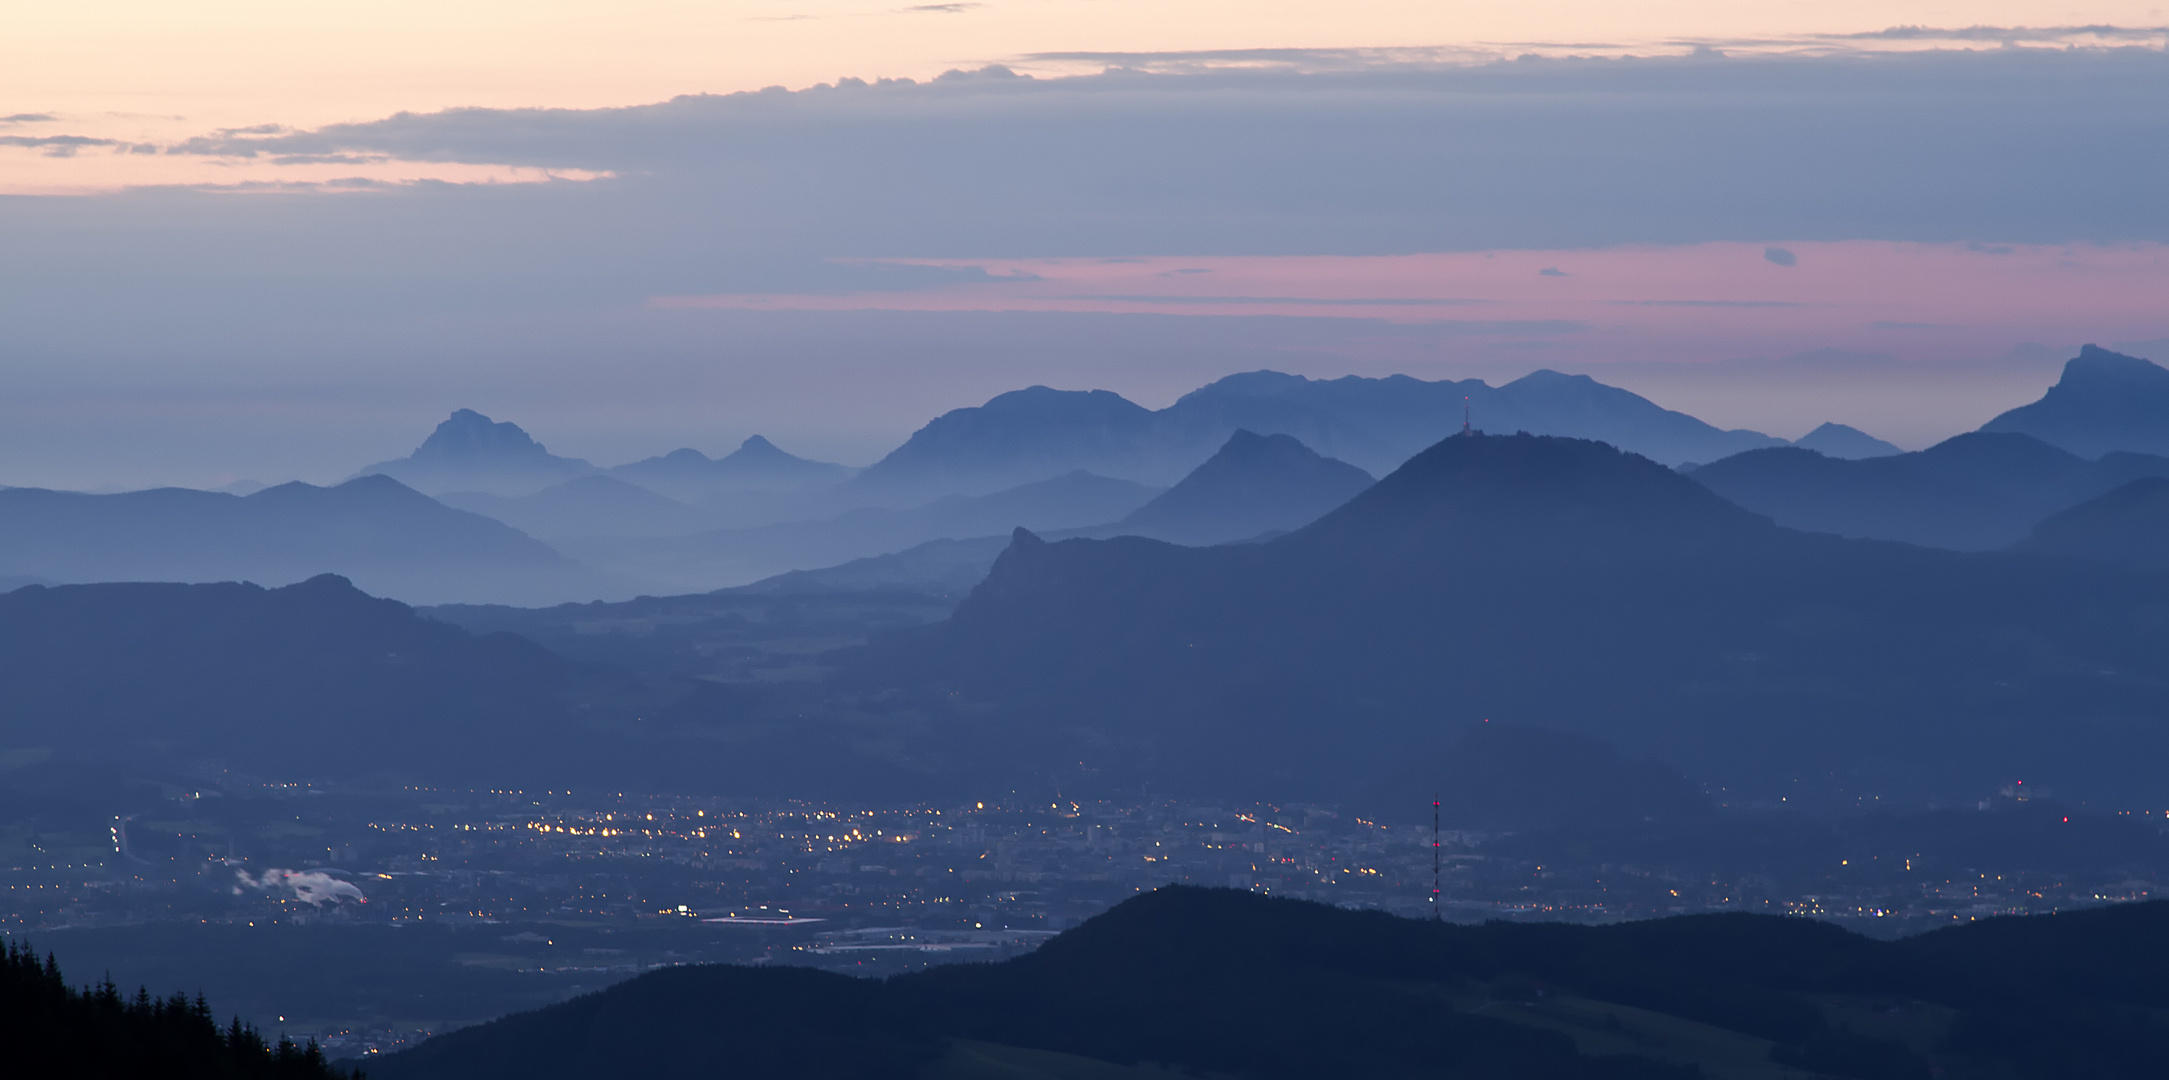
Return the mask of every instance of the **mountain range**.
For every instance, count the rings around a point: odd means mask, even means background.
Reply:
[[[229,769],[258,777],[543,775],[567,759],[562,747],[590,742],[571,703],[619,692],[616,676],[597,676],[515,634],[476,635],[418,615],[404,604],[365,595],[343,579],[328,575],[273,590],[246,584],[103,584],[24,588],[0,596],[0,682],[8,687],[9,709],[0,710],[0,744],[58,757],[164,771]]]
[[[596,540],[565,538],[564,550],[585,562],[624,577],[688,590],[743,584],[794,570],[809,570],[900,551],[929,541],[999,535],[1019,526],[1053,530],[1081,528],[1121,518],[1159,494],[1156,488],[1078,470],[981,496],[950,496],[906,509],[863,507],[828,517],[672,537]]]
[[[2142,477],[2169,476],[2169,457],[2113,451],[2093,461],[2017,432],[1976,432],[1957,436],[1923,451],[1846,461],[1792,446],[1751,451],[1691,470],[1690,476],[1721,496],[1789,527],[1846,536],[1895,540],[1957,550],[1994,550],[2019,542],[2043,519]]]
[[[345,573],[375,592],[434,602],[492,598],[543,602],[610,589],[606,579],[499,521],[445,506],[383,475],[367,475],[327,489],[293,482],[243,496],[166,488],[104,496],[24,488],[0,490],[0,572],[55,582],[144,581],[204,582],[250,580],[269,585],[291,584],[328,571]]]
[[[851,477],[855,471],[844,466],[797,457],[784,451],[759,434],[748,437],[736,451],[714,460],[690,447],[609,469],[611,475],[689,504],[726,495],[812,490],[836,485]]]
[[[1221,447],[1237,431],[1291,435],[1315,451],[1372,472],[1387,471],[1471,419],[1484,429],[1563,433],[1607,441],[1668,462],[1714,460],[1743,450],[1785,443],[1753,431],[1724,431],[1590,378],[1542,370],[1495,388],[1479,380],[1425,381],[1406,376],[1315,380],[1266,370],[1227,377],[1194,391],[1163,410],[1151,411],[1107,391],[1064,391],[1038,386],[997,396],[981,406],[946,412],[847,484],[849,499],[883,505],[908,503],[948,492],[984,493],[1076,468],[1161,486],[1174,483]]]
[[[454,1032],[369,1063],[371,1076],[391,1080],[611,1080],[730,1072],[779,1080],[810,1078],[1153,1080],[1191,1075],[1300,1080],[1329,1076],[1509,1080],[1681,1080],[1708,1075],[1923,1080],[1932,1076],[1995,1076],[2023,1080],[2148,1075],[2169,1049],[2169,1038],[2148,1017],[2169,1002],[2150,972],[2169,957],[2169,906],[2159,902],[1954,926],[1896,942],[1874,941],[1812,919],[1743,914],[1700,915],[1599,926],[1421,921],[1233,890],[1170,886],[1127,900],[1024,956],[998,964],[957,964],[878,981],[784,966],[675,966],[567,1002]]]
[[[902,687],[1008,717],[977,749],[1052,778],[1088,772],[1103,782],[1180,782],[1190,790],[1271,791],[1281,798],[1335,798],[1400,763],[1441,760],[1452,733],[1485,719],[1578,732],[1672,765],[1745,801],[1856,792],[1929,801],[1954,799],[2023,777],[2096,799],[2158,800],[2169,792],[2145,764],[2169,750],[2169,627],[2152,614],[2169,602],[2169,580],[2075,560],[1955,552],[1785,530],[1659,464],[1594,442],[1546,437],[1473,435],[1446,439],[1317,522],[1266,543],[1191,549],[1134,537],[1049,543],[1022,531],[948,622],[879,639],[846,659],[856,685]]]
[[[677,535],[701,529],[707,524],[706,516],[692,507],[645,487],[602,473],[590,473],[523,496],[510,497],[475,491],[456,491],[437,494],[437,500],[448,506],[496,519],[532,535],[548,539],[563,537],[638,537]]]

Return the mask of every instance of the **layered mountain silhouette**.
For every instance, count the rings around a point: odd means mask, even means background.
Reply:
[[[1735,913],[1589,926],[1497,921],[1464,926],[1224,889],[1171,886],[1129,899],[1027,955],[998,964],[958,964],[877,981],[787,966],[702,965],[665,968],[571,1001],[460,1030],[369,1062],[369,1076],[392,1080],[630,1080],[712,1074],[725,1061],[733,1074],[781,1080],[848,1077],[947,1080],[1000,1077],[1135,1080],[1182,1076],[1307,1080],[1323,1077],[1531,1078],[1550,1080],[1682,1080],[1704,1076],[1817,1076],[1904,1080],[1946,1073],[2032,1080],[2149,1075],[2169,1047],[2160,1025],[2141,1020],[2163,1000],[2148,974],[2169,957],[2169,905],[2156,902],[2024,918],[1987,919],[1898,941],[1875,941],[1811,919]],[[1948,1016],[1935,1045],[1913,1048],[1873,1021],[1903,1010]]]
[[[1010,717],[999,752],[1059,776],[1062,768],[1203,789],[1335,796],[1487,718],[1601,737],[1633,757],[1662,760],[1741,799],[1849,791],[1920,800],[1971,798],[2014,775],[2099,797],[2169,798],[2169,785],[2140,764],[2168,751],[2169,680],[2169,626],[2145,614],[2169,602],[2169,582],[2081,562],[1956,553],[1786,530],[1659,464],[1595,442],[1550,437],[1478,435],[1445,439],[1314,524],[1266,543],[1190,549],[1135,537],[1048,543],[1022,532],[949,622],[879,641],[847,659],[856,680],[985,702]]]
[[[728,494],[748,492],[805,491],[834,485],[849,479],[854,471],[844,466],[805,459],[787,453],[759,434],[747,438],[737,450],[716,460],[688,447],[607,470],[615,477],[688,503]]]
[[[2169,570],[2169,478],[2151,477],[2137,480],[2045,519],[2023,540],[2015,546],[2015,550],[2098,560],[2148,570]]]
[[[864,507],[829,517],[739,529],[713,530],[680,537],[602,542],[565,540],[566,549],[590,564],[641,580],[701,591],[744,584],[793,570],[814,570],[854,560],[898,552],[932,540],[998,536],[1020,526],[1049,530],[1071,529],[1119,519],[1160,493],[1156,488],[1079,471],[1072,472],[979,497],[951,496],[908,509]]]
[[[369,475],[327,488],[295,482],[240,496],[176,488],[102,495],[20,488],[0,491],[0,572],[61,582],[246,580],[281,586],[328,572],[344,573],[377,592],[419,602],[478,600],[548,602],[603,591],[605,581],[542,543],[498,521],[442,505],[387,476]]]
[[[1828,457],[1846,459],[1861,459],[1894,455],[1904,452],[1899,447],[1847,425],[1826,422],[1793,443],[1797,447],[1815,452]]]
[[[167,769],[208,763],[279,778],[380,774],[523,777],[543,775],[579,742],[568,697],[592,677],[525,639],[503,634],[482,637],[421,617],[406,605],[365,595],[342,578],[326,575],[274,590],[246,584],[105,584],[23,588],[0,597],[0,682],[8,687],[9,708],[0,711],[0,745],[47,748],[64,757]]]
[[[1109,391],[1064,391],[1035,386],[995,396],[982,406],[951,410],[918,429],[906,443],[860,473],[846,486],[845,497],[866,505],[908,505],[951,494],[982,495],[1078,470],[1127,478],[1156,477],[1169,471],[1155,437],[1155,414]]]
[[[1003,536],[985,536],[962,539],[934,539],[894,553],[851,560],[834,566],[810,570],[791,571],[738,587],[736,591],[765,595],[815,594],[899,590],[959,600],[982,580],[1010,539]]]
[[[445,505],[487,516],[539,537],[664,536],[687,533],[702,528],[706,517],[692,507],[611,475],[590,473],[525,496],[507,497],[475,492],[449,492],[436,497]]]
[[[380,474],[390,476],[417,490],[432,494],[453,491],[476,491],[503,496],[524,495],[595,470],[588,462],[553,455],[515,424],[495,421],[472,409],[459,409],[438,427],[410,456],[365,467],[357,476]]]
[[[1752,431],[1724,431],[1587,377],[1542,370],[1496,388],[1477,380],[1433,382],[1402,376],[1321,380],[1263,371],[1230,376],[1186,395],[1155,413],[1107,391],[1064,391],[1038,386],[997,396],[984,405],[945,413],[846,485],[840,497],[877,505],[903,505],[953,492],[985,493],[1076,469],[1158,485],[1173,484],[1218,450],[1237,431],[1290,435],[1320,453],[1378,474],[1391,469],[1472,418],[1478,429],[1573,435],[1601,439],[1668,462],[1704,461],[1784,442]]]
[[[2024,537],[2041,519],[2143,476],[2169,476],[2169,457],[2115,452],[2091,461],[2023,434],[1976,432],[1955,437],[1926,450],[1857,461],[1839,460],[1796,447],[1752,451],[1694,469],[1694,479],[1736,503],[1790,527],[1847,536],[1897,540],[1959,550],[1988,550],[2006,547]]]
[[[1014,528],[1024,527],[1062,536],[1144,535],[1185,544],[1212,544],[1251,539],[1303,526],[1371,484],[1371,477],[1358,468],[1316,454],[1288,435],[1262,436],[1239,430],[1217,454],[1165,493],[1080,471],[977,498],[954,496],[906,511],[865,508],[826,518],[631,544],[570,544],[585,557],[643,579],[778,591],[902,589],[959,596],[983,578]],[[561,523],[513,516],[500,515],[546,536],[571,535]],[[483,505],[447,495],[447,500],[482,511]],[[775,576],[740,586],[764,568]]]
[[[2087,344],[2065,367],[2059,382],[2050,388],[2039,401],[2005,412],[1982,426],[1981,431],[2024,433],[2080,456],[2092,458],[2119,451],[2169,456],[2169,370],[2148,361]]]
[[[1479,430],[1564,435],[1601,440],[1667,463],[1708,460],[1784,441],[1750,431],[1725,431],[1586,376],[1540,370],[1494,388],[1480,380],[1428,381],[1405,376],[1315,380],[1265,370],[1229,376],[1186,395],[1161,413],[1165,425],[1193,440],[1217,446],[1233,428],[1294,435],[1316,451],[1382,475],[1467,422]]]
[[[1215,454],[1178,483],[1102,532],[1139,535],[1190,545],[1223,543],[1302,527],[1367,488],[1374,479],[1360,468],[1318,454],[1290,435],[1258,435],[1239,428]]]

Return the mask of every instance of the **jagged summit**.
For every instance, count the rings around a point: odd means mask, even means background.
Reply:
[[[2145,359],[2124,355],[2090,344],[2065,365],[2061,378],[2036,402],[2005,412],[1981,427],[1981,432],[2023,432],[2089,459],[2116,451],[2169,454],[2169,370]]]
[[[528,457],[537,459],[550,457],[546,448],[513,422],[497,422],[475,410],[462,408],[453,412],[448,419],[439,424],[412,456],[410,460],[469,460],[479,457]]]
[[[514,423],[496,421],[472,409],[453,411],[410,456],[368,466],[357,475],[386,474],[430,495],[453,491],[475,491],[508,496],[526,494],[596,470],[586,461],[555,456]]]

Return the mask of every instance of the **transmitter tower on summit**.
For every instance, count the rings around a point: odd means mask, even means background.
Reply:
[[[1439,904],[1441,894],[1442,862],[1441,800],[1435,792],[1434,801],[1434,881],[1430,899],[1432,921],[1442,921],[1442,913]]]

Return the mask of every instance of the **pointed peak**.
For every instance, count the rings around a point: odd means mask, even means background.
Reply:
[[[753,451],[757,452],[766,451],[782,452],[771,441],[758,434],[754,434],[745,439],[739,447],[740,451]]]
[[[1047,545],[1044,540],[1029,530],[1021,526],[1014,529],[1011,538],[1011,546],[1015,548],[1034,549],[1043,548]]]

